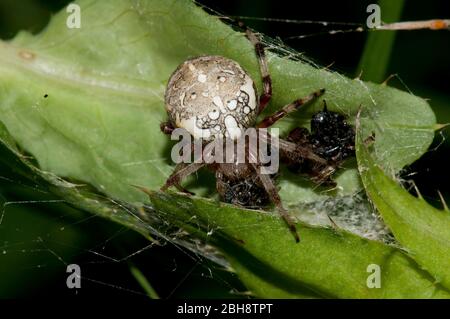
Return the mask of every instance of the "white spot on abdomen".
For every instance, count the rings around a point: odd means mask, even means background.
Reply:
[[[225,109],[222,101],[220,97],[219,96],[215,96],[213,99],[213,103],[217,106],[218,106],[220,110],[222,113],[226,113],[226,109]]]
[[[237,101],[235,100],[230,100],[229,102],[228,100],[227,107],[231,110],[232,110],[236,109],[237,105]]]
[[[246,93],[248,94],[249,98],[248,106],[253,110],[255,110],[257,105],[256,94],[256,92],[254,88],[252,79],[248,77],[247,76],[245,80],[245,84],[241,86],[241,90]]]
[[[220,111],[218,110],[214,110],[208,113],[209,118],[213,120],[217,120],[218,119],[220,115]]]
[[[185,107],[184,101],[186,93],[185,95],[185,92],[183,92],[180,97],[180,102],[181,106]]]
[[[235,73],[231,70],[226,69],[224,70],[223,71],[223,72],[233,75],[235,75]]]
[[[238,124],[235,119],[232,115],[228,115],[225,119],[224,121],[226,129],[227,129],[228,135],[231,139],[238,139],[241,135],[241,130],[238,125]]]
[[[208,77],[204,74],[203,73],[199,74],[197,79],[198,79],[199,82],[204,83],[206,82],[207,78]]]
[[[195,139],[209,139],[211,135],[211,133],[210,129],[205,129],[199,128],[196,124],[196,117],[192,117],[188,119],[180,119],[182,120],[177,119],[177,121],[176,125],[185,129],[190,133],[192,134]]]
[[[219,96],[215,96],[213,99],[213,103],[217,106],[219,107],[223,106],[223,104],[221,98]]]

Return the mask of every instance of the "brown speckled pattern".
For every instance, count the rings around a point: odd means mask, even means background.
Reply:
[[[243,130],[253,125],[256,119],[258,110],[258,103],[257,94],[253,80],[235,61],[219,56],[203,56],[188,60],[181,64],[172,75],[168,84],[165,96],[165,104],[171,123],[176,127],[183,127],[195,138],[203,138],[206,142],[219,137],[236,139],[240,137]]]

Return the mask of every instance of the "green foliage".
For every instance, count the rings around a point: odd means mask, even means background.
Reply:
[[[258,296],[284,298],[304,297],[365,298],[449,298],[450,294],[433,283],[433,279],[425,272],[421,271],[413,261],[398,249],[373,241],[367,240],[343,231],[321,228],[315,228],[301,224],[297,226],[303,240],[299,244],[295,243],[285,224],[275,215],[248,210],[243,210],[227,204],[221,204],[201,198],[193,198],[156,192],[149,192],[151,201],[158,212],[165,215],[167,219],[192,233],[200,235],[210,243],[220,248],[229,259],[232,265],[250,290]],[[368,276],[367,267],[371,264],[378,264],[382,270],[382,282],[380,290],[367,288],[366,281]]]
[[[439,210],[427,204],[423,198],[416,198],[398,185],[394,180],[390,179],[376,163],[369,151],[362,141],[362,137],[358,133],[357,152],[358,162],[363,183],[368,194],[386,223],[394,234],[396,239],[407,249],[409,253],[422,267],[433,275],[437,282],[450,289],[450,211],[446,210]]]

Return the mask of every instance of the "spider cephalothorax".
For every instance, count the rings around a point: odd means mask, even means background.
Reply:
[[[293,139],[289,140],[277,139],[276,144],[270,135],[262,134],[273,124],[288,114],[297,110],[303,105],[322,95],[325,90],[321,89],[303,98],[297,100],[285,106],[280,110],[258,122],[256,120],[270,100],[272,93],[271,79],[269,74],[263,46],[256,35],[247,29],[245,34],[253,44],[258,57],[263,85],[263,93],[258,98],[254,82],[248,74],[237,62],[221,56],[203,56],[190,59],[182,63],[170,77],[165,96],[165,105],[170,121],[161,124],[161,130],[166,134],[172,134],[178,128],[186,131],[195,139],[187,150],[195,148],[199,143],[206,149],[213,149],[191,163],[180,162],[161,190],[174,186],[181,191],[188,192],[180,185],[181,181],[201,168],[206,167],[215,172],[217,191],[223,201],[246,207],[260,208],[268,203],[272,202],[299,242],[295,224],[283,206],[275,184],[276,172],[265,173],[266,164],[261,156],[261,145],[269,144],[272,148],[269,154],[279,153],[292,164],[305,162],[318,167],[320,172],[333,172],[336,166],[329,161],[333,161],[332,150],[326,148],[333,139],[323,139],[330,134],[321,135],[319,131],[322,123],[318,117],[315,121],[319,130],[305,136],[306,143]],[[234,143],[232,161],[209,161],[217,153],[216,144],[225,139]],[[250,128],[256,130],[257,148],[247,144],[247,132]],[[239,153],[244,153],[244,161],[240,160]],[[335,128],[342,128],[337,120]],[[325,147],[323,153],[321,147]]]
[[[258,209],[262,207],[267,206],[270,202],[268,195],[260,181],[252,176],[248,178],[242,178],[238,180],[231,180],[221,176],[216,175],[217,179],[217,190],[222,196],[223,201],[236,205],[245,207]]]

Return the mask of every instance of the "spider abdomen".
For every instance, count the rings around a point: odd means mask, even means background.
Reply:
[[[219,137],[224,138],[238,139],[241,135],[243,130],[253,125],[256,119],[258,111],[258,102],[256,89],[253,81],[246,71],[236,62],[227,58],[219,56],[201,56],[183,62],[172,75],[167,86],[165,97],[165,105],[170,121],[174,126],[186,129],[194,138],[209,141]]]

